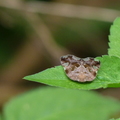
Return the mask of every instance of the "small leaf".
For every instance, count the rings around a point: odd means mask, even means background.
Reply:
[[[114,56],[106,56],[108,55],[101,57],[96,58],[100,60],[101,64],[101,65],[96,78],[94,81],[90,82],[82,83],[73,81],[68,78],[65,73],[62,66],[58,66],[54,68],[47,69],[43,71],[33,75],[30,75],[23,78],[29,80],[39,82],[50,85],[55,86],[67,88],[80,89],[88,90],[92,89],[105,88],[110,86],[108,85],[112,85],[117,84],[118,86],[116,87],[119,87],[120,80],[120,76],[119,71],[120,73],[120,68],[119,63],[120,65],[120,59]]]
[[[109,45],[110,48],[108,50],[108,54],[111,56],[115,56],[120,57],[120,17],[116,19],[115,20],[113,23],[113,24],[110,29],[110,30],[109,42],[110,40]]]
[[[66,89],[61,89],[50,87],[46,88],[42,88],[31,91],[22,95],[18,96],[5,105],[4,110],[4,116],[5,120],[107,120],[117,112],[119,112],[120,108],[120,102],[114,99],[106,98],[97,94],[97,93],[90,91],[82,91]]]

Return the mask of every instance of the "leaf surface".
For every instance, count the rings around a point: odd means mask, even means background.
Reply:
[[[23,78],[29,80],[46,84],[54,86],[62,87],[66,88],[79,89],[87,90],[94,89],[110,87],[114,86],[115,83],[117,87],[119,87],[120,79],[120,73],[119,75],[120,70],[120,66],[117,65],[120,64],[120,59],[114,56],[106,56],[108,55],[101,57],[96,58],[100,60],[101,64],[101,66],[98,72],[97,76],[95,80],[91,82],[84,82],[86,83],[77,82],[70,80],[66,75],[64,71],[62,66],[58,66],[53,68],[50,68],[36,74],[27,76]]]

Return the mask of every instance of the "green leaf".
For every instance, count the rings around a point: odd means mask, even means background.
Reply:
[[[111,56],[115,56],[120,57],[120,18],[117,18],[113,23],[113,24],[110,29],[110,34],[109,39],[110,43],[109,41],[109,46],[110,48],[108,50],[108,54]]]
[[[99,95],[95,92],[81,91],[76,90],[64,89],[53,88],[47,87],[49,88],[42,88],[34,90],[22,95],[17,97],[5,105],[4,112],[4,116],[5,120],[107,120],[109,119],[111,115],[113,115],[120,110],[120,103],[116,100],[108,98],[104,98],[104,97]]]
[[[101,66],[98,72],[97,76],[95,80],[91,82],[83,83],[73,81],[68,78],[65,73],[62,66],[58,66],[54,68],[47,69],[43,71],[33,75],[30,75],[23,78],[32,81],[39,82],[50,85],[55,86],[67,88],[79,89],[88,90],[92,89],[105,88],[110,86],[108,85],[114,86],[114,84],[115,84],[119,85],[116,87],[119,87],[120,79],[120,73],[119,75],[120,68],[119,63],[120,65],[120,59],[114,56],[106,56],[108,55],[101,57],[96,58],[100,60],[101,64]]]

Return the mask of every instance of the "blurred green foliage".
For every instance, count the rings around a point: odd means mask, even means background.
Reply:
[[[117,101],[111,98],[105,98],[101,96],[96,93],[91,91],[91,92],[66,89],[52,88],[48,87],[46,88],[42,88],[34,90],[16,97],[5,105],[4,110],[4,120],[34,120],[32,119],[39,120],[89,120],[106,120],[108,119],[113,115],[119,110],[120,110],[120,103]]]

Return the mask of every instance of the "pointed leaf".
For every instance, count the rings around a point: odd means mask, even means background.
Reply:
[[[42,83],[54,86],[62,87],[66,88],[81,89],[88,90],[92,89],[105,88],[110,86],[108,85],[114,86],[114,84],[115,84],[119,85],[116,87],[119,87],[120,80],[120,76],[119,72],[120,70],[120,66],[117,64],[120,64],[120,59],[114,56],[105,56],[101,57],[96,58],[99,59],[101,62],[101,66],[98,72],[97,76],[95,80],[91,82],[83,83],[73,81],[68,78],[65,73],[62,66],[58,66],[53,68],[50,68],[36,74],[27,76],[23,78],[25,79]]]

